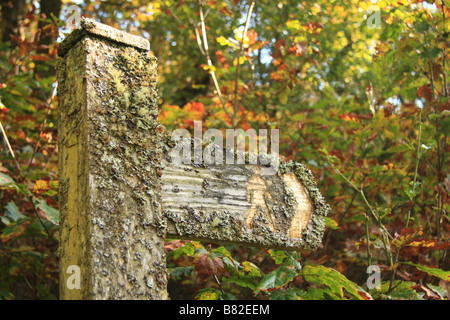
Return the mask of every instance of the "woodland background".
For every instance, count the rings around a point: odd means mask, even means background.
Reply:
[[[193,120],[203,120],[203,128],[280,128],[280,153],[285,159],[303,162],[313,171],[320,189],[331,207],[322,246],[315,252],[301,253],[184,241],[167,240],[166,249],[170,277],[169,294],[176,299],[448,299],[450,278],[449,159],[450,108],[448,76],[449,64],[448,40],[450,7],[442,1],[376,1],[380,16],[379,28],[373,26],[375,12],[367,11],[372,2],[353,0],[279,1],[259,0],[253,6],[251,1],[132,0],[128,1],[0,0],[0,120],[2,125],[0,155],[0,299],[58,299],[58,164],[57,99],[55,95],[55,68],[58,42],[69,33],[75,12],[67,12],[68,5],[78,5],[81,15],[150,39],[152,53],[159,58],[160,121],[170,130],[181,128],[193,129]],[[370,289],[366,286],[368,265],[377,265],[381,271],[381,288]]]

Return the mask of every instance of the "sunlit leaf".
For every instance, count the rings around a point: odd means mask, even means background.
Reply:
[[[334,294],[341,298],[344,298],[344,289],[354,298],[361,300],[364,298],[358,293],[358,289],[359,290],[353,282],[349,280],[343,275],[336,270],[322,266],[318,265],[308,265],[303,268],[301,273],[306,281],[312,282],[318,284],[323,284],[329,287]]]

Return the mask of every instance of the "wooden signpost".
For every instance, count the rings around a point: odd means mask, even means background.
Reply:
[[[156,59],[149,56],[149,42],[144,39],[84,18],[79,28],[70,34],[60,45],[58,67],[60,212],[60,294],[62,299],[167,299],[167,278],[165,266],[164,238],[178,238],[294,250],[313,250],[320,244],[325,226],[325,217],[329,209],[319,191],[309,170],[303,164],[278,161],[276,175],[262,175],[263,164],[176,164],[169,155],[175,143],[163,132],[157,118]],[[80,270],[80,288],[68,285],[74,266]]]

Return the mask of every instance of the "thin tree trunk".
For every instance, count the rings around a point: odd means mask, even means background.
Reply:
[[[10,34],[16,37],[21,37],[23,36],[21,28],[22,22],[26,13],[26,0],[0,0],[1,9],[0,30],[0,42],[10,42],[11,40]]]
[[[56,17],[59,17],[61,9],[61,0],[40,0],[40,6],[41,10],[40,11],[41,16],[44,15],[47,19],[51,19],[52,15]],[[42,31],[47,24],[48,23],[44,21],[40,21],[37,28],[41,29],[41,37],[39,43],[40,46],[44,46],[39,49],[38,52],[40,54],[49,54],[49,46],[56,41],[57,34],[53,34],[51,31],[47,32]],[[55,76],[56,72],[54,66],[50,65],[47,61],[36,61],[36,65],[35,72],[38,76],[42,78]]]

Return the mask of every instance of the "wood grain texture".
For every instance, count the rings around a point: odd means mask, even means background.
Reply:
[[[241,244],[265,247],[301,250],[315,249],[320,243],[324,227],[324,220],[328,207],[317,201],[317,190],[311,172],[302,165],[293,163],[281,164],[276,175],[261,175],[261,165],[247,164],[240,165],[234,164],[174,164],[167,156],[163,162],[164,167],[161,179],[161,194],[163,214],[167,221],[167,237]],[[316,202],[310,195],[310,191],[305,183],[309,181],[309,188],[315,192]],[[317,205],[326,210],[316,210]]]

